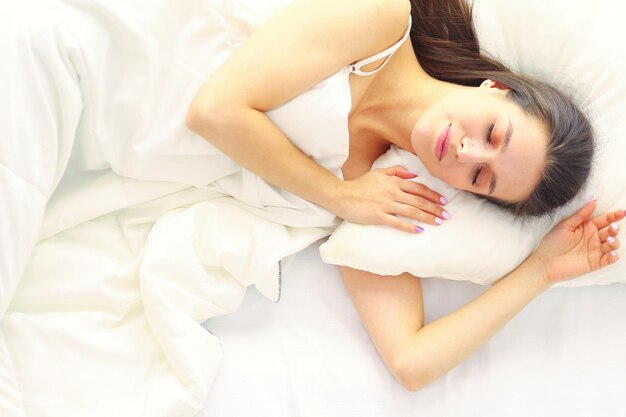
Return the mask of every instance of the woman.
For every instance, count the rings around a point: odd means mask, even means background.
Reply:
[[[588,178],[593,151],[591,125],[571,102],[548,86],[514,75],[495,62],[479,56],[477,42],[471,26],[471,12],[463,2],[361,0],[340,2],[299,0],[284,9],[250,37],[204,85],[193,100],[187,119],[188,126],[245,168],[273,184],[328,209],[340,217],[355,222],[387,225],[418,234],[424,230],[395,216],[400,215],[438,226],[452,220],[441,195],[407,179],[415,176],[399,166],[369,172],[373,161],[394,144],[417,155],[431,173],[453,186],[479,194],[523,216],[547,213],[573,198]],[[621,210],[590,219],[596,202],[592,202],[558,225],[524,263],[471,303],[441,319],[424,326],[420,280],[408,274],[390,279],[344,267],[340,269],[352,298],[384,362],[405,387],[412,390],[420,388],[458,364],[552,283],[584,274],[617,261],[619,222],[625,215]],[[268,114],[313,89],[324,90],[324,80],[346,73],[351,102],[348,116],[349,156],[342,164],[343,181],[297,148],[298,138],[281,131]]]

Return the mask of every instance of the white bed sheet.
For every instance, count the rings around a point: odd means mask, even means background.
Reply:
[[[283,294],[279,304],[273,304],[254,291],[248,291],[239,312],[210,320],[203,325],[218,336],[224,351],[223,364],[199,417],[312,416],[417,416],[440,417],[582,416],[626,417],[626,285],[618,284],[571,289],[553,288],[544,293],[517,316],[481,349],[465,362],[431,385],[416,393],[404,390],[384,367],[354,309],[335,266],[323,264],[319,258],[318,242],[297,255],[283,277]],[[486,287],[471,283],[437,279],[423,279],[426,321],[434,320],[479,295]]]

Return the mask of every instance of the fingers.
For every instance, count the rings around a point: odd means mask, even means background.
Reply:
[[[626,210],[616,210],[596,217],[591,220],[598,229],[598,236],[601,242],[601,250],[603,254],[600,260],[601,266],[605,266],[615,262],[620,258],[616,251],[620,248],[621,244],[619,238],[617,238],[620,231],[620,226],[618,222],[626,217]]]
[[[410,179],[414,178],[418,176],[417,174],[411,171],[406,168],[399,165],[397,165],[381,169],[382,173],[383,172],[387,175],[392,176],[396,176],[403,179]]]
[[[400,185],[400,189],[406,193],[422,197],[438,205],[445,205],[449,202],[440,194],[434,191],[428,187],[423,184],[418,182],[408,181],[403,181]]]
[[[417,220],[423,223],[437,226],[445,223],[445,219],[432,214],[426,211],[422,208],[417,208],[410,205],[397,203],[393,212],[393,213],[383,215],[382,223],[389,226],[411,233],[424,233],[424,228],[407,221],[402,220],[395,215]],[[431,204],[422,199],[423,201],[422,206],[429,204]]]
[[[396,203],[394,206],[394,210],[393,214],[397,214],[409,218],[433,225],[440,225],[451,218],[451,215],[439,205],[434,204],[423,198],[409,195],[404,203]]]
[[[418,175],[401,166],[397,165],[377,170],[389,176],[399,177],[394,182],[400,188],[395,195],[396,200],[381,220],[383,224],[405,231],[413,233],[419,233],[423,232],[423,228],[417,227],[412,223],[399,219],[396,215],[415,220],[432,225],[441,225],[452,216],[440,206],[449,203],[443,196],[421,183],[407,180],[415,178]]]
[[[564,219],[562,223],[570,230],[574,230],[582,223],[590,218],[596,205],[596,200],[592,200],[568,218]]]
[[[617,250],[621,246],[619,238],[616,237],[619,234],[620,228],[618,223],[613,222],[598,231],[598,236],[601,242],[601,251],[603,254],[600,260],[600,266],[604,266],[609,265],[615,262],[619,259],[619,255],[617,254]],[[623,217],[623,210],[622,215]]]
[[[620,240],[617,238],[612,237],[608,237],[607,241],[603,242],[602,245],[602,253],[607,253],[611,251],[612,250],[614,251],[618,249],[621,245]]]
[[[402,231],[414,234],[418,233],[423,233],[424,229],[421,227],[406,221],[404,221],[397,217],[393,215],[385,215],[383,219],[383,225],[389,226],[397,229]]]
[[[604,242],[608,240],[608,237],[615,237],[619,234],[620,228],[619,224],[617,223],[612,223],[605,227],[603,228],[598,231],[598,235],[601,241]]]
[[[592,221],[598,229],[601,229],[608,226],[612,223],[618,222],[626,217],[626,210],[617,210],[595,217]]]
[[[419,182],[407,181],[400,182],[400,187],[403,191],[426,198],[436,204],[447,204],[447,200],[440,194],[432,190]],[[401,166],[397,165],[379,170],[389,176],[395,176],[402,179],[412,179],[418,176],[417,174]]]
[[[604,267],[612,264],[618,261],[619,259],[619,255],[617,252],[613,251],[612,252],[606,253],[601,257],[600,262],[600,267]]]

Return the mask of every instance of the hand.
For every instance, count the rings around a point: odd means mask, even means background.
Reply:
[[[543,263],[549,283],[553,283],[573,278],[599,269],[616,262],[619,258],[616,251],[620,245],[618,237],[619,227],[616,222],[623,219],[625,215],[624,210],[615,211],[590,219],[596,204],[595,200],[586,205],[570,217],[562,221],[549,233],[544,237],[537,249],[532,255]]]
[[[387,225],[411,233],[420,233],[424,231],[413,224],[394,216],[399,215],[435,225],[439,225],[451,216],[440,206],[447,201],[440,195],[422,184],[407,180],[417,176],[399,165],[387,168],[372,170],[357,178],[344,181],[334,202],[333,212],[340,217],[354,223]]]

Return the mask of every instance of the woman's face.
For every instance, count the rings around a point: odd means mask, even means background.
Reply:
[[[525,114],[520,107],[505,97],[506,91],[488,79],[481,87],[460,89],[448,93],[428,108],[414,126],[411,137],[411,143],[416,154],[431,174],[456,188],[490,196],[508,202],[518,202],[526,199],[539,181],[544,167],[548,136],[542,122]]]

